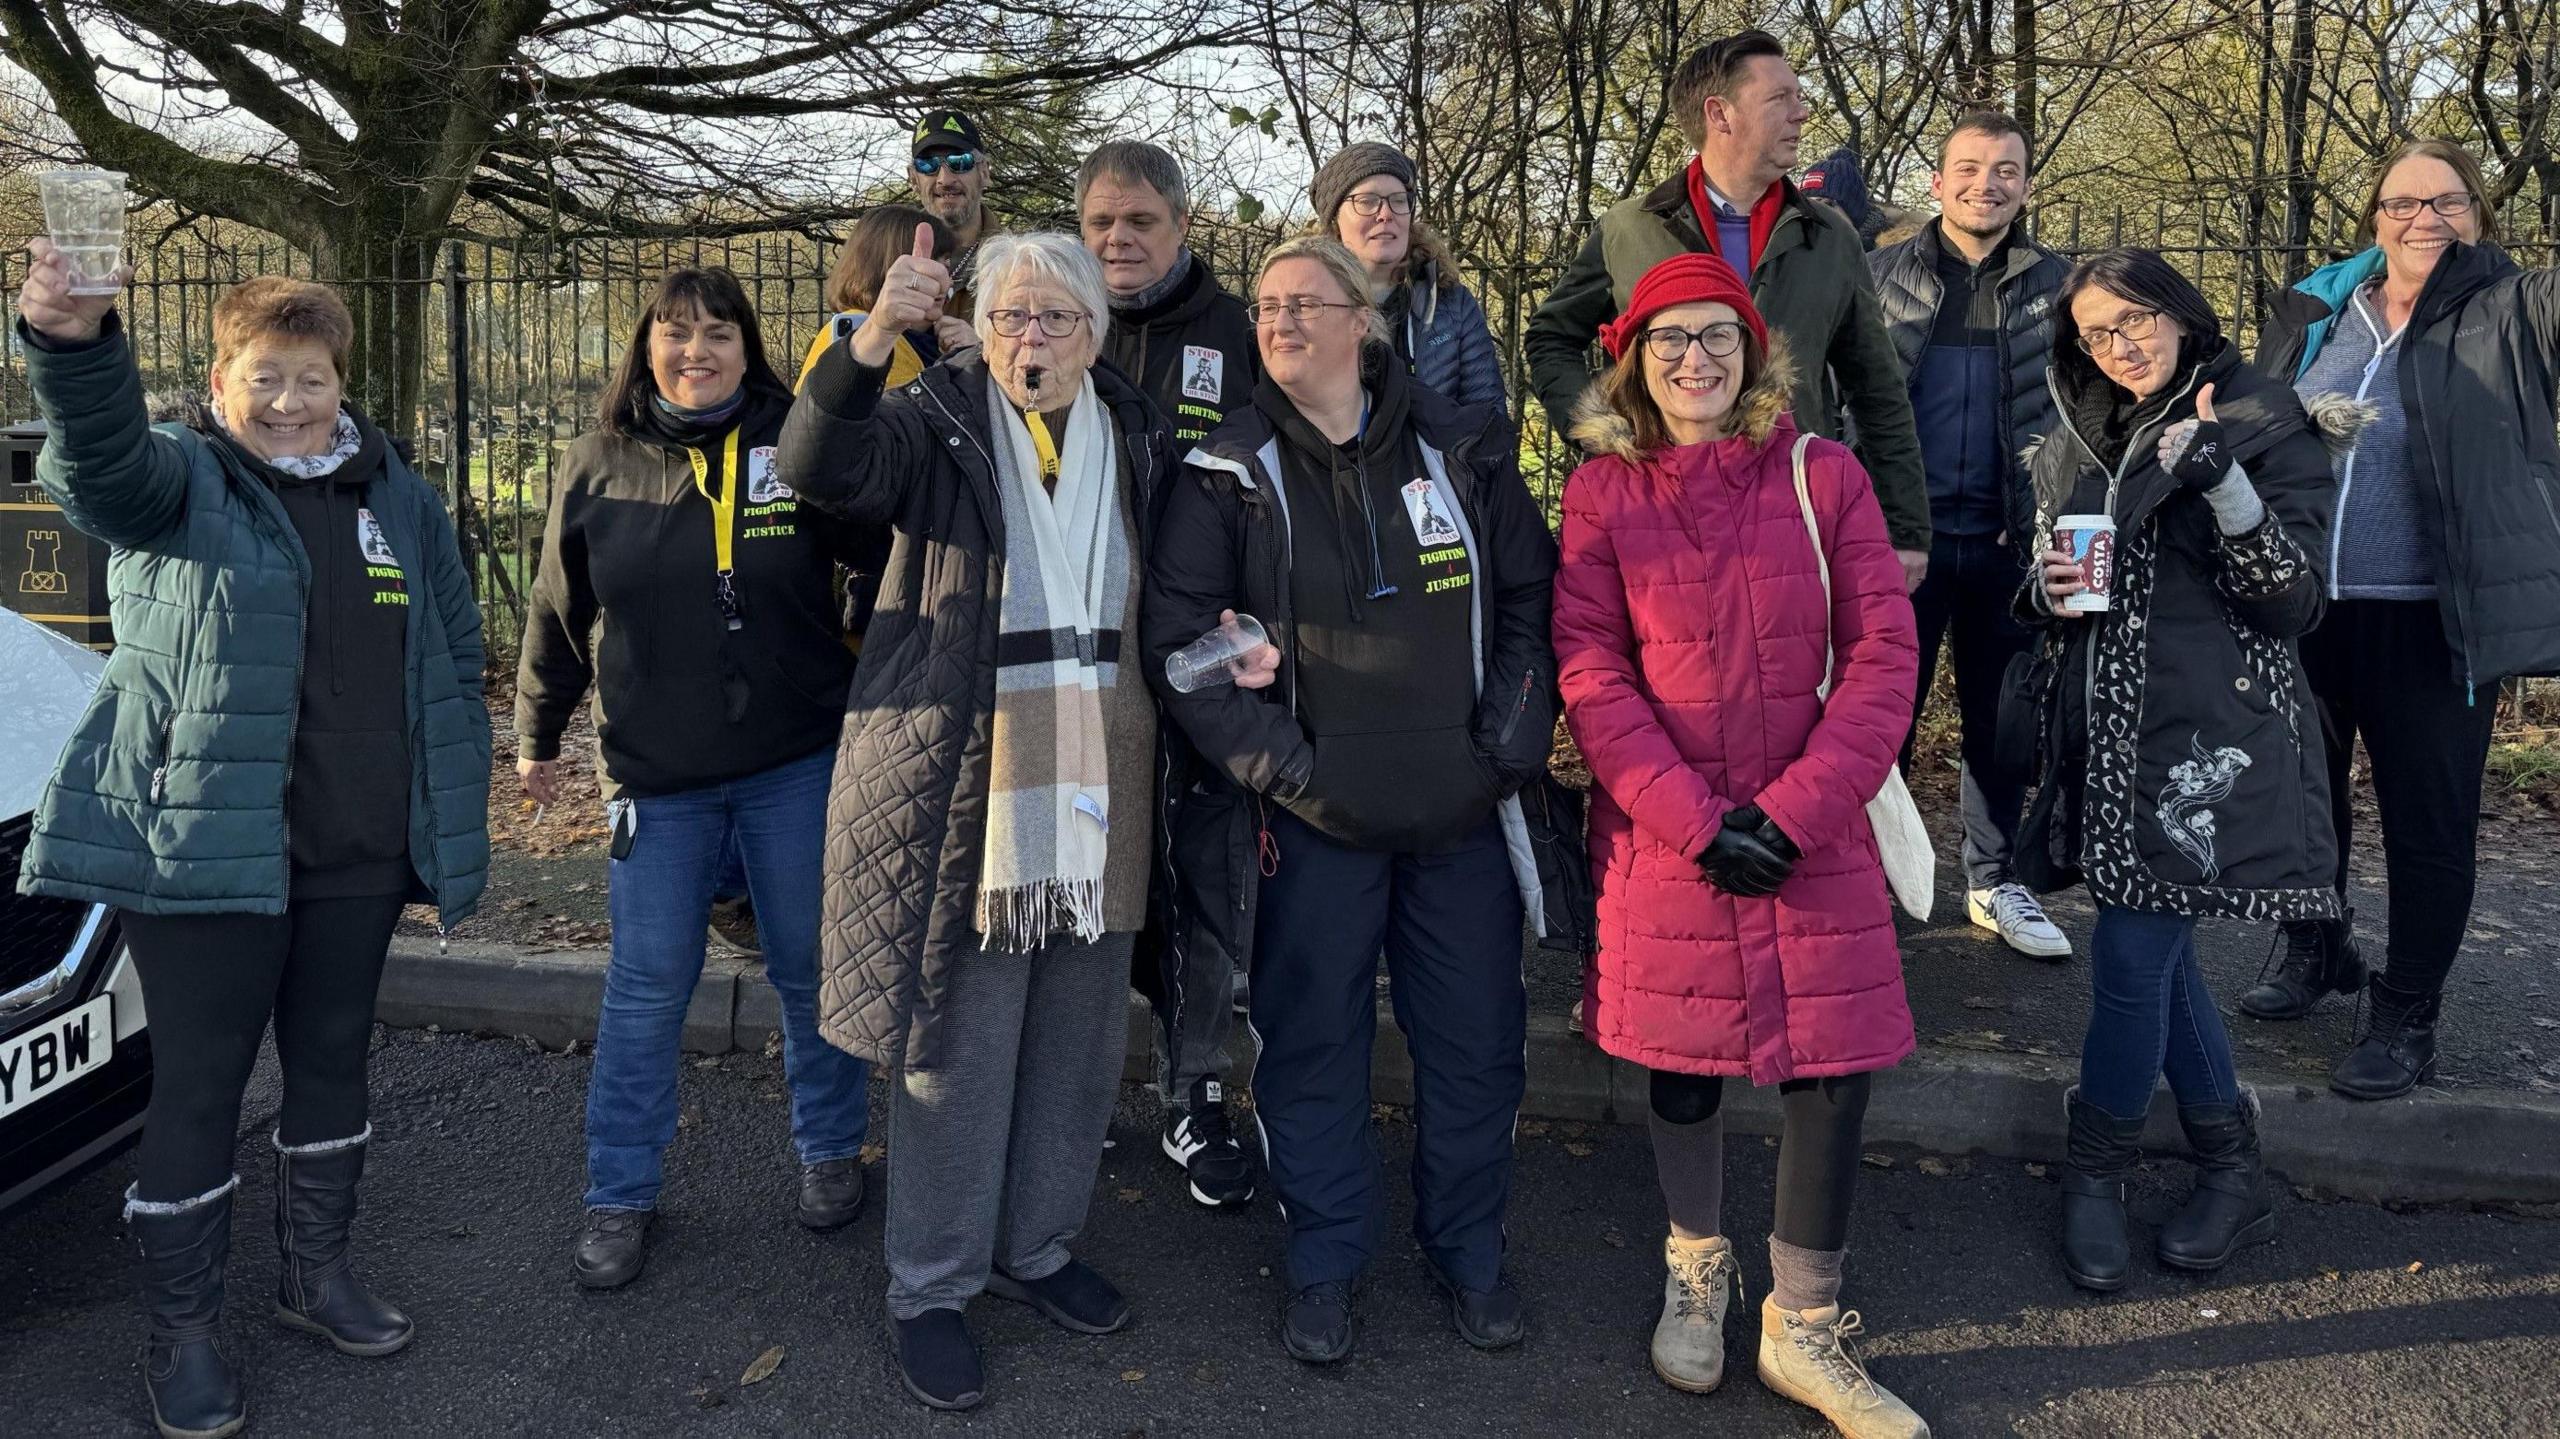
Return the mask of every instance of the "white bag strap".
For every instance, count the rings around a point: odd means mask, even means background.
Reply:
[[[1832,589],[1822,535],[1810,497],[1806,463],[1807,449],[1813,437],[1810,433],[1800,433],[1794,443],[1792,456],[1794,489],[1812,548],[1825,595],[1826,635],[1825,677],[1817,690],[1817,700],[1826,700],[1831,687],[1836,659],[1830,632]]]

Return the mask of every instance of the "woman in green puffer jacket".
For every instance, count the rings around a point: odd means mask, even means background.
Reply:
[[[244,1086],[271,1016],[284,1079],[277,1151],[278,1321],[361,1357],[396,1352],[413,1336],[409,1319],[368,1292],[349,1267],[347,1241],[368,1139],[366,1057],[385,950],[405,903],[434,903],[447,926],[471,913],[486,880],[490,726],[482,698],[482,626],[452,528],[434,493],[342,397],[353,320],[334,292],[307,281],[264,276],[235,287],[215,306],[211,403],[189,423],[150,427],[132,349],[109,295],[72,294],[64,260],[39,237],[18,308],[31,385],[50,430],[38,478],[75,526],[108,544],[116,651],[39,804],[19,883],[25,892],[116,906],[150,1012],[156,1079],[125,1214],[143,1256],[147,1390],[162,1434],[230,1435],[246,1421],[239,1381],[216,1346],[236,1176],[231,1164]]]

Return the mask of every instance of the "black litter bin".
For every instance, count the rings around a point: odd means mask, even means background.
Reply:
[[[113,646],[108,611],[108,547],[73,528],[35,481],[35,464],[47,433],[41,421],[0,428],[0,455],[6,459],[6,481],[0,485],[0,604],[96,650]]]

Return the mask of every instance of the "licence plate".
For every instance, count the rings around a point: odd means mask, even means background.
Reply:
[[[48,1097],[83,1075],[108,1064],[114,1045],[112,995],[102,995],[75,1010],[51,1018],[0,1043],[0,1118],[16,1112]]]

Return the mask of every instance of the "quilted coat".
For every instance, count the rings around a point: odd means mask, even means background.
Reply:
[[[301,687],[309,558],[277,495],[186,425],[148,426],[139,371],[120,324],[113,316],[98,343],[57,349],[21,337],[34,393],[52,428],[37,476],[76,528],[111,545],[110,600],[117,647],[40,803],[20,880],[21,890],[157,914],[284,912],[289,878],[285,801]],[[483,700],[482,622],[448,517],[435,493],[395,455],[367,500],[419,603],[408,605],[406,696],[412,763],[409,847],[417,902],[434,902],[448,927],[471,914],[486,884],[490,722]]]
[[[887,525],[893,538],[847,707],[828,810],[821,934],[820,1032],[830,1043],[877,1064],[930,1070],[938,1063],[939,1023],[955,969],[982,949],[974,918],[988,799],[1005,538],[985,406],[986,372],[980,352],[967,349],[884,396],[882,370],[859,366],[837,345],[811,370],[779,438],[776,474],[803,499],[856,523]],[[1126,482],[1132,485],[1143,557],[1152,536],[1172,440],[1165,420],[1144,394],[1106,362],[1091,369],[1097,396],[1117,428]]]
[[[1816,438],[1807,453],[1810,496],[1828,551],[1834,597],[1829,607],[1794,489],[1786,364],[1778,358],[1743,396],[1740,432],[1723,440],[1640,453],[1628,426],[1590,397],[1574,433],[1597,456],[1577,469],[1565,489],[1553,628],[1566,721],[1594,776],[1588,843],[1599,900],[1599,951],[1586,979],[1586,1029],[1606,1052],[1653,1069],[1747,1077],[1757,1085],[1883,1069],[1915,1046],[1886,883],[1863,805],[1882,784],[1910,723],[1918,663],[1914,616],[1870,481],[1847,447]],[[1709,885],[1697,863],[1730,809],[1756,802],[1804,853],[1776,896],[1743,899]],[[1837,679],[1827,707],[1815,696],[1826,666],[1826,629],[1837,648]]]

